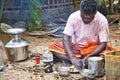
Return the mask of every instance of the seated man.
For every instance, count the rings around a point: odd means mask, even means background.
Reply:
[[[79,68],[80,66],[82,67],[86,61],[88,57],[93,56],[97,56],[106,49],[108,38],[107,34],[108,22],[106,18],[101,13],[97,11],[97,0],[83,0],[81,1],[80,10],[77,11],[71,14],[68,19],[66,26],[63,32],[63,41],[61,42],[54,42],[49,45],[49,50],[53,52],[54,53],[54,57],[61,58],[63,60],[67,60],[71,62],[75,67]],[[109,46],[108,48],[110,48]]]

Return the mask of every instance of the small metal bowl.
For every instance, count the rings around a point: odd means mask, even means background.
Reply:
[[[59,75],[64,76],[69,76],[69,68],[70,67],[66,66],[61,65],[63,66],[58,66],[58,69]]]

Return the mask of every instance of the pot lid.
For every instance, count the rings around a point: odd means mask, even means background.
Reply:
[[[88,61],[90,60],[94,61],[103,60],[103,58],[101,57],[90,57],[89,56]]]
[[[6,32],[10,34],[18,34],[24,32],[26,30],[23,28],[10,28],[12,29],[7,29]]]
[[[29,44],[29,42],[22,39],[17,40],[17,41],[14,39],[10,40],[7,44],[6,42],[5,47],[10,48],[15,48],[19,47],[28,46]]]

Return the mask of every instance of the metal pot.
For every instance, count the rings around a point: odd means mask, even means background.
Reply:
[[[58,67],[58,71],[61,76],[69,76],[70,67],[64,64],[59,64]]]
[[[24,60],[28,58],[28,50],[29,42],[24,40],[20,38],[18,34],[24,32],[25,30],[21,28],[14,28],[12,29],[8,29],[7,32],[11,34],[13,36],[11,40],[7,43],[5,45],[6,53],[8,57],[8,60],[13,61],[20,61]]]
[[[24,60],[28,58],[28,47],[29,43],[27,41],[19,40],[19,42],[14,42],[14,40],[12,40],[5,45],[6,53],[8,57],[8,60],[13,61],[20,61]]]
[[[28,58],[28,46],[22,46],[24,47],[12,48],[6,48],[6,53],[8,57],[8,60],[11,61],[22,61]]]
[[[93,71],[94,73],[95,71],[95,76],[102,76],[104,73],[104,62],[102,57],[89,57],[88,60],[88,69]]]

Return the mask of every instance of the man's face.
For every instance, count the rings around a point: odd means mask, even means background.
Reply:
[[[88,14],[83,13],[85,12],[81,12],[81,16],[84,23],[87,24],[91,23],[94,18],[94,17],[96,13]]]

